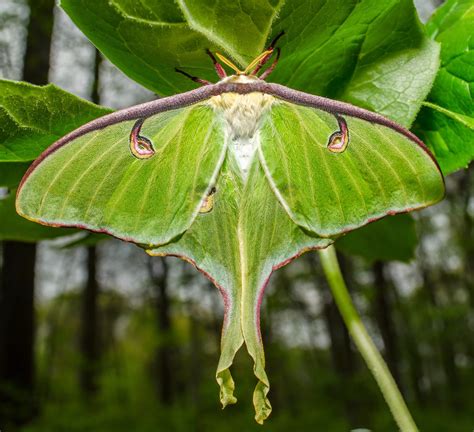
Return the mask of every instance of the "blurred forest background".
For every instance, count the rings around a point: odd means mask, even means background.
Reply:
[[[239,431],[264,430],[254,422],[251,396],[255,381],[248,356],[239,354],[234,368],[239,403],[221,411],[215,378],[223,310],[218,291],[190,265],[173,258],[151,258],[135,245],[109,239],[94,245],[67,246],[64,239],[33,244],[3,241],[0,252],[0,431],[29,431]],[[407,400],[422,431],[473,431],[474,423],[474,177],[472,167],[448,178],[448,199],[435,207],[416,214],[419,243],[416,260],[407,263],[366,261],[347,256],[339,256],[355,301]],[[274,412],[263,428],[268,431],[344,431],[363,427],[375,431],[397,430],[373,379],[350,340],[323,277],[316,254],[308,254],[273,275],[263,306],[262,324]],[[40,84],[52,82],[77,95],[115,109],[153,99],[154,95],[135,84],[104,59],[52,0],[0,0],[0,77]],[[440,1],[418,0],[417,7],[422,20],[426,20]]]

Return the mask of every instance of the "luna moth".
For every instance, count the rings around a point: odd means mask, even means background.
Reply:
[[[269,386],[260,331],[260,308],[265,288],[272,272],[308,250],[327,247],[341,235],[385,216],[423,208],[441,200],[444,195],[444,181],[435,159],[419,139],[403,127],[380,115],[346,103],[308,94],[265,81],[277,63],[279,52],[273,44],[242,71],[222,55],[216,54],[220,61],[236,72],[228,77],[222,64],[209,52],[220,80],[214,84],[181,72],[202,84],[200,88],[112,113],[90,122],[65,136],[48,148],[29,168],[18,189],[16,205],[20,215],[45,225],[80,228],[105,233],[142,246],[151,256],[173,255],[191,262],[213,282],[221,292],[225,307],[220,358],[216,374],[223,406],[236,402],[230,368],[237,350],[244,344],[254,361],[254,373],[258,380],[253,397],[257,422],[262,423],[272,411],[267,395]],[[276,52],[275,61],[259,76],[261,69]]]

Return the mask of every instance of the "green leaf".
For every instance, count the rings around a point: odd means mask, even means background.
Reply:
[[[33,160],[52,143],[70,131],[93,119],[110,112],[111,111],[76,97],[51,84],[46,86],[37,86],[22,82],[0,80],[0,162],[25,162]]]
[[[415,129],[418,134],[433,151],[444,173],[447,174],[467,166],[474,157],[474,42],[473,36],[474,20],[474,6],[471,0],[448,0],[443,6],[439,8],[427,24],[427,29],[435,40],[441,43],[441,67],[427,101],[418,118]]]
[[[134,0],[112,0],[112,4],[122,13],[143,21],[152,23],[155,21],[170,24],[183,23],[183,17],[180,9],[176,2],[167,0],[142,0],[138,1]]]
[[[424,102],[423,105],[437,111],[454,120],[472,130],[474,130],[474,118],[470,117],[451,111],[440,106],[429,102]]]
[[[191,73],[209,79],[214,76],[210,60],[205,53],[206,48],[217,48],[208,39],[188,26],[177,5],[171,0],[165,2],[149,1],[141,7],[132,5],[132,1],[61,0],[61,6],[74,22],[101,51],[106,57],[132,79],[159,94],[172,94],[193,88],[197,85],[174,71],[177,66]]]
[[[415,221],[410,215],[404,214],[385,218],[351,232],[337,240],[336,245],[337,249],[346,254],[359,256],[365,258],[368,262],[379,261],[387,261],[394,260],[408,262],[413,258],[417,244],[417,238]]]
[[[201,0],[176,0],[189,26],[206,37],[216,45],[221,47],[242,66],[246,66],[254,58],[264,51],[272,23],[277,16],[284,0],[244,0],[237,2],[233,1]]]
[[[3,162],[5,163],[0,163],[0,187],[9,187],[11,188],[16,187],[20,183],[21,179],[28,168],[30,164],[28,163],[7,163]]]
[[[286,1],[273,30],[274,36],[282,29],[287,33],[281,40],[282,58],[270,79],[306,92],[343,100],[387,116],[405,126],[411,124],[430,89],[438,68],[439,47],[428,39],[422,29],[411,0],[390,0],[386,1],[368,0],[358,2],[342,0],[330,1]]]
[[[173,94],[196,87],[191,81],[175,73],[175,66],[214,82],[216,77],[211,61],[204,52],[206,48],[222,50],[243,66],[262,51],[266,40],[284,30],[286,34],[280,41],[282,56],[270,80],[311,93],[346,100],[357,105],[382,113],[405,125],[410,125],[429,91],[438,68],[438,46],[426,37],[419,23],[414,6],[410,0],[392,0],[381,2],[377,0],[348,1],[344,0],[286,0],[202,1],[180,0],[176,3],[147,0],[139,3],[128,0],[97,1],[93,0],[62,0],[61,5],[76,24],[102,52],[128,76],[159,94]]]
[[[15,190],[31,161],[38,157],[46,148],[59,138],[90,120],[110,112],[110,110],[90,103],[64,91],[53,85],[37,86],[22,82],[0,80],[0,187],[7,186],[10,190],[10,194],[7,199],[0,200],[0,239],[34,241],[66,235],[70,235],[73,230],[60,230],[39,225],[28,221],[18,215],[15,210],[14,201]]]
[[[11,240],[28,242],[32,242],[64,236],[71,235],[77,232],[77,230],[67,229],[57,229],[33,223],[21,217],[16,213],[15,206],[15,201],[16,189],[11,189],[8,196],[4,199],[0,199],[0,240]],[[0,169],[2,168],[2,164],[0,164]]]
[[[79,247],[84,247],[95,246],[103,241],[110,240],[111,236],[104,234],[100,234],[88,232],[83,232],[81,237],[77,238],[72,238],[71,241],[61,246],[61,249],[69,249]]]
[[[208,49],[223,51],[243,67],[263,50],[273,21],[283,0],[201,1],[180,0],[176,2],[170,0],[166,1],[144,0],[139,3],[131,0],[112,0],[108,1],[82,0],[61,0],[61,6],[76,24],[97,47],[117,66],[131,78],[159,94],[173,94],[194,88],[196,84],[176,73],[175,68],[179,67],[202,78],[215,80],[216,76],[211,61],[204,51]]]
[[[152,255],[175,255],[192,262],[218,286],[224,299],[225,313],[220,356],[216,377],[221,389],[221,401],[224,407],[237,401],[233,394],[234,382],[229,370],[236,353],[244,342],[255,363],[254,372],[259,381],[255,389],[253,399],[256,412],[255,420],[261,424],[271,412],[271,406],[267,398],[269,384],[265,369],[265,360],[259,324],[261,302],[264,289],[272,272],[307,250],[327,246],[333,241],[307,234],[289,219],[272,192],[259,162],[255,160],[247,182],[244,186],[237,169],[228,158],[219,178],[214,208],[211,212],[199,216],[189,230],[178,240],[165,246],[147,251]]]

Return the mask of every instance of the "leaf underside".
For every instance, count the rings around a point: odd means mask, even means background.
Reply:
[[[384,218],[380,220],[353,231],[337,240],[337,249],[345,254],[352,256],[359,256],[372,263],[376,261],[396,261],[409,262],[413,257],[415,253],[418,241],[415,220],[408,214],[401,214],[388,218]],[[404,241],[399,241],[401,236]]]
[[[69,132],[87,122],[110,112],[108,108],[100,107],[70,94],[51,84],[46,86],[37,86],[26,83],[6,80],[0,80],[0,162],[27,162],[36,159],[42,151],[55,141]]]
[[[29,221],[19,216],[15,210],[15,202],[16,188],[12,188],[8,190],[8,195],[2,199],[0,197],[0,239],[4,239],[13,241],[30,242],[34,242],[47,239],[51,239],[63,236],[72,235],[79,231],[72,229],[54,229],[50,227],[36,224]]]
[[[191,81],[175,73],[174,68],[179,67],[194,75],[213,81],[216,77],[211,61],[205,54],[206,48],[223,52],[244,67],[264,49],[265,45],[281,31],[285,30],[285,36],[278,42],[283,51],[278,66],[272,74],[272,81],[311,93],[343,100],[384,114],[407,127],[411,124],[430,89],[438,68],[438,45],[428,38],[421,27],[412,0],[364,0],[358,1],[336,0],[242,0],[237,2],[233,0],[208,1],[204,0],[153,1],[111,0],[106,2],[93,0],[61,0],[61,6],[88,38],[117,66],[131,78],[161,95],[175,94],[193,88]]]
[[[57,230],[29,222],[19,216],[15,210],[15,192],[22,177],[32,160],[36,159],[45,149],[63,135],[87,122],[110,112],[107,108],[100,107],[70,94],[53,85],[37,86],[28,83],[5,80],[0,80],[0,187],[9,187],[9,196],[5,199],[0,199],[0,240],[38,241],[45,239],[72,234],[69,230]]]
[[[120,238],[138,243],[153,255],[175,255],[192,262],[218,286],[224,299],[225,309],[221,356],[216,376],[221,389],[221,400],[224,406],[237,401],[233,395],[234,384],[229,370],[236,352],[244,342],[254,361],[254,372],[258,380],[254,395],[257,422],[264,422],[271,410],[267,395],[269,388],[259,324],[260,305],[264,289],[272,271],[307,250],[326,247],[343,233],[383,216],[429,205],[441,199],[444,193],[442,176],[428,153],[413,141],[392,129],[349,116],[344,116],[349,128],[349,145],[341,154],[328,150],[328,142],[340,126],[335,116],[320,110],[288,103],[273,98],[271,107],[264,111],[257,135],[259,142],[248,176],[242,175],[230,135],[228,123],[220,105],[204,101],[186,108],[172,110],[147,118],[140,133],[154,144],[155,154],[149,159],[136,159],[130,152],[128,140],[134,121],[123,122],[94,131],[75,139],[46,156],[26,178],[18,196],[17,207],[20,214],[45,224],[75,226],[111,233]],[[204,213],[199,211],[213,189],[213,206]]]

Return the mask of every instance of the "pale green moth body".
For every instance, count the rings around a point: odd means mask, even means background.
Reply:
[[[229,151],[236,160],[243,179],[246,179],[252,162],[260,143],[260,135],[259,131],[261,124],[262,117],[276,100],[273,96],[259,92],[249,93],[250,94],[226,93],[212,97],[208,102],[217,112],[222,114],[225,121],[225,137]],[[260,80],[255,77],[250,77],[242,75],[225,78],[221,81],[239,84],[247,84]]]

